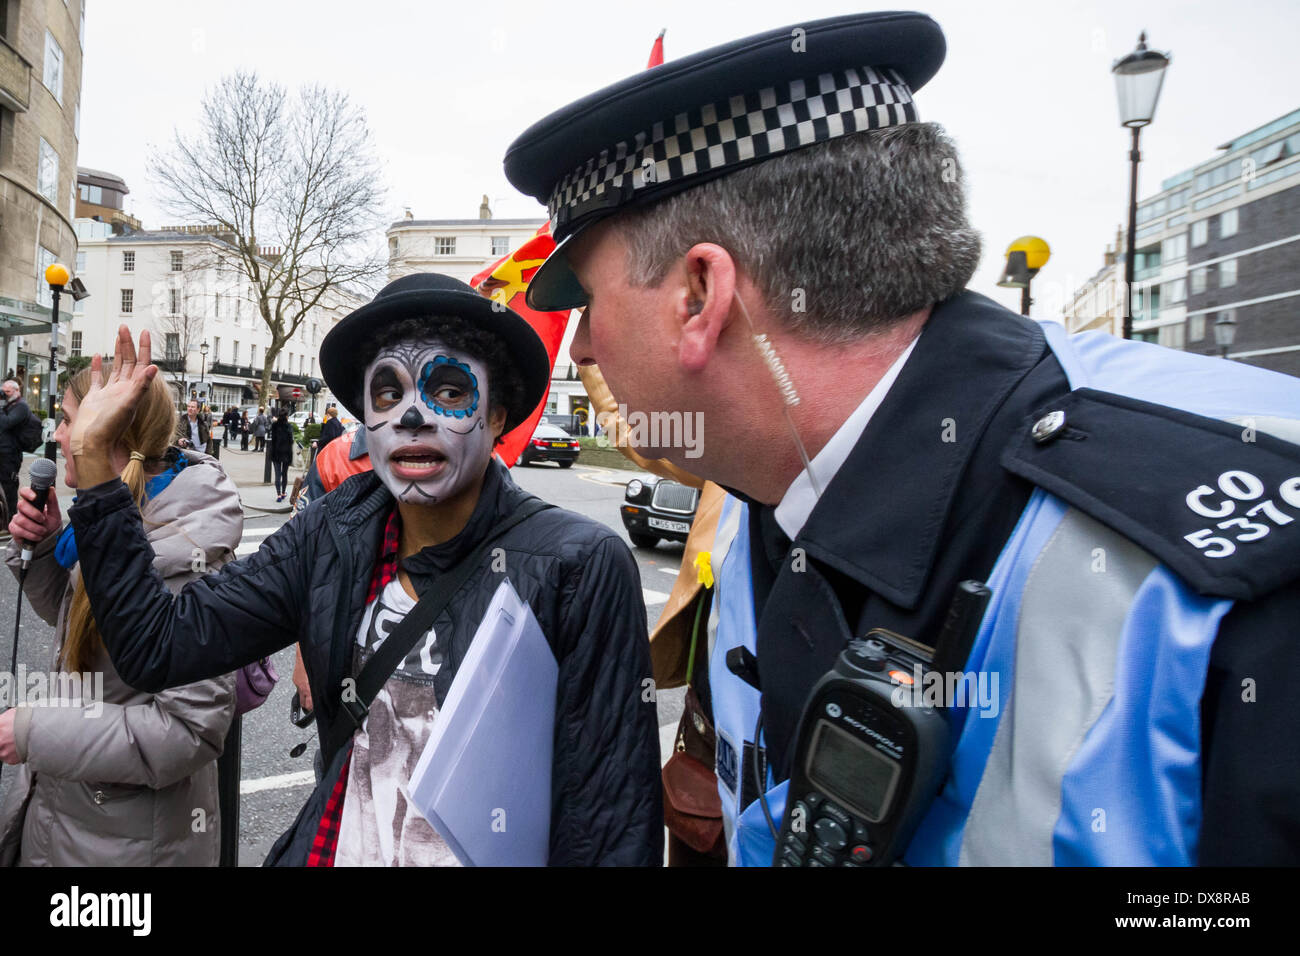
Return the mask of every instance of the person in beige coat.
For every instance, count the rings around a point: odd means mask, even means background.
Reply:
[[[235,708],[235,675],[181,686],[156,695],[138,692],[120,680],[99,637],[78,572],[70,527],[65,531],[54,494],[41,515],[30,502],[31,490],[23,489],[19,515],[12,520],[7,562],[17,577],[21,539],[39,541],[22,589],[33,611],[56,628],[56,648],[49,672],[92,674],[79,705],[21,705],[0,715],[0,760],[20,764],[8,785],[0,815],[0,865],[217,865],[220,839],[216,766]],[[237,489],[216,460],[198,452],[169,448],[175,420],[168,388],[157,378],[114,460],[137,499],[158,570],[171,590],[178,591],[187,581],[232,559],[243,531]],[[88,370],[75,377],[64,398],[64,419],[56,433],[66,461],[66,485],[76,488],[75,464],[69,444],[69,423],[89,383]],[[102,674],[102,697],[94,686]]]

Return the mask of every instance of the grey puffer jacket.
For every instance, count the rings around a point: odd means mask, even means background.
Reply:
[[[0,815],[0,865],[49,866],[101,865],[217,865],[221,822],[218,815],[216,762],[234,714],[234,674],[191,683],[155,695],[135,690],[124,682],[101,647],[91,673],[103,673],[102,696],[89,688],[80,706],[19,706],[15,719],[15,743],[22,762],[11,780]],[[210,570],[232,559],[242,533],[242,513],[236,488],[215,459],[196,452],[183,452],[189,462],[143,510],[145,528],[154,552],[153,565],[173,592],[203,573],[194,569],[200,552]],[[59,533],[48,536],[36,548],[23,589],[33,611],[56,628],[56,646],[48,671],[53,671],[67,633],[67,622],[79,566],[68,572],[53,557]],[[10,544],[5,561],[17,577],[21,552],[17,541]]]

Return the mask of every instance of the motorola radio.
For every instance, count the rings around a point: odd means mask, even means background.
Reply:
[[[773,866],[880,866],[893,864],[903,855],[918,824],[941,788],[950,756],[950,732],[945,708],[927,703],[914,684],[916,674],[930,671],[932,659],[925,649],[900,635],[878,628],[851,642],[810,693],[801,716],[788,790],[786,811],[773,860]],[[980,624],[990,592],[982,583],[965,580],[959,585],[936,647],[935,660],[963,662]]]

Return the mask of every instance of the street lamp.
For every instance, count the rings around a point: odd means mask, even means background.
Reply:
[[[205,340],[200,344],[199,349],[201,356],[201,373],[199,386],[200,390],[200,400],[204,393],[202,392],[206,371],[206,357],[209,351],[209,343]]]
[[[59,306],[60,298],[71,277],[71,273],[65,265],[55,262],[45,268],[44,277],[51,290],[52,304],[50,342],[50,356],[48,414],[52,419],[57,403],[57,369]],[[89,293],[80,279],[72,279],[68,290],[75,302],[88,297]],[[51,438],[46,442],[45,457],[52,461],[56,459],[57,447],[50,431]]]
[[[1030,285],[1033,278],[1050,257],[1050,247],[1046,241],[1036,236],[1023,236],[1014,241],[1007,247],[1006,254],[1007,263],[1002,277],[997,284],[1000,287],[1021,288],[1021,315],[1029,316],[1032,300],[1030,296]]]
[[[1141,32],[1136,50],[1113,63],[1112,72],[1115,77],[1121,124],[1131,129],[1130,169],[1130,194],[1125,272],[1125,312],[1123,322],[1123,338],[1132,339],[1132,288],[1134,280],[1135,260],[1138,165],[1141,159],[1139,147],[1140,129],[1152,122],[1166,69],[1171,60],[1170,55],[1147,49],[1145,32]]]
[[[1225,312],[1220,314],[1214,325],[1214,337],[1222,358],[1227,359],[1229,351],[1235,340],[1235,330],[1236,322],[1230,313]]]

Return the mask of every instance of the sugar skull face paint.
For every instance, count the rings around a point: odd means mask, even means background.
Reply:
[[[437,339],[424,342],[405,342],[383,349],[368,366],[365,379],[367,444],[373,469],[399,501],[431,505],[454,496],[480,477],[491,456],[495,438],[488,421],[488,374],[485,363],[450,348]]]
[[[471,416],[477,409],[480,397],[477,378],[469,366],[447,355],[440,354],[422,364],[417,385],[420,397],[426,406],[439,414],[461,419]]]

